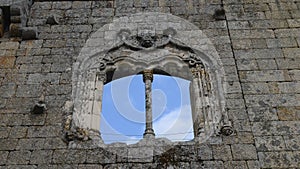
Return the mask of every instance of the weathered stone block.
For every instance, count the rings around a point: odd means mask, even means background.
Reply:
[[[298,135],[299,135],[300,131],[300,126],[299,122],[295,121],[268,121],[264,122],[254,122],[252,127],[253,133],[255,136],[259,136],[266,135],[264,136],[277,135],[286,135],[286,136],[295,134]]]
[[[48,164],[52,163],[52,157],[53,151],[51,150],[36,150],[32,152],[30,160],[30,164],[40,164],[38,165],[44,164]]]
[[[232,150],[233,159],[238,160],[253,160],[257,159],[257,154],[255,146],[252,144],[235,144],[231,146]]]
[[[269,91],[268,84],[266,83],[242,83],[242,87],[244,94],[260,94],[269,93]]]
[[[300,70],[289,70],[288,73],[290,75],[291,79],[295,81],[300,80]]]
[[[232,156],[230,148],[230,146],[226,145],[212,145],[213,151],[213,158],[216,160],[221,160],[226,161],[230,160],[228,161],[232,160]]]
[[[293,27],[297,28],[298,27],[299,29],[300,25],[300,19],[287,19],[287,20],[289,27],[293,28]]]
[[[28,164],[30,159],[31,152],[29,151],[25,151],[21,150],[23,151],[12,151],[10,152],[7,160],[7,164]]]
[[[79,164],[78,167],[78,169],[103,169],[102,165],[98,164]]]
[[[240,99],[227,99],[226,106],[227,108],[232,109],[244,108],[245,107],[244,100]]]
[[[294,37],[290,37],[292,38],[287,38],[271,39],[267,39],[267,42],[268,48],[273,48],[288,47],[297,47],[297,43]]]
[[[237,169],[248,169],[246,162],[247,161],[228,161],[224,162],[224,168],[227,169],[234,169],[232,168]]]
[[[211,146],[207,144],[202,144],[204,145],[200,145],[197,149],[198,153],[197,154],[197,158],[203,160],[211,160],[213,158],[212,155],[212,148]]]
[[[260,71],[240,71],[240,77],[242,82],[255,82],[272,81],[290,81],[291,79],[291,78],[288,73],[288,71],[284,70],[264,70]]]
[[[264,107],[251,107],[253,108],[248,108],[248,113],[250,121],[263,121],[274,120],[278,120],[277,111],[275,108],[271,108],[267,107],[263,108]]]
[[[22,85],[18,86],[16,93],[16,97],[40,97],[42,94],[42,86],[40,85]]]
[[[150,147],[144,146],[146,147],[133,147],[128,149],[128,162],[136,162],[140,161],[145,162],[152,162],[153,160],[153,149],[154,148]]]
[[[250,50],[237,50],[235,51],[235,55],[237,59],[255,59],[272,58],[283,58],[283,54],[281,50],[282,49],[252,49]]]
[[[5,99],[1,99],[0,102],[0,109],[4,108],[6,104],[7,100]]]
[[[300,30],[296,28],[292,29],[292,28],[288,29],[277,29],[274,31],[277,38],[278,37],[280,38],[285,37],[299,37],[300,33]]]
[[[0,159],[0,165],[5,165],[6,163],[9,152],[7,151],[0,151],[0,157],[1,161]]]
[[[16,84],[14,83],[10,83],[8,84],[4,84],[0,86],[0,91],[1,95],[3,98],[7,98],[11,97],[15,94]]]
[[[33,127],[29,127],[27,136],[30,137],[55,137],[60,135],[61,127],[59,126],[35,126]]]
[[[284,136],[284,140],[287,148],[288,150],[299,151],[300,149],[300,135],[292,135],[288,136]]]
[[[277,64],[279,69],[299,69],[300,67],[300,58],[284,58],[282,59],[276,59]]]
[[[271,30],[261,29],[257,29],[259,30],[230,30],[231,38],[234,39],[249,39],[253,38],[251,39],[264,38],[275,38],[274,32]]]
[[[252,144],[254,143],[253,134],[250,132],[236,132],[238,133],[230,136],[224,136],[223,139],[223,143],[226,144]]]
[[[63,149],[67,148],[67,143],[66,143],[61,139],[63,138],[49,138],[45,139],[45,140],[43,145],[44,149]]]
[[[25,73],[39,73],[41,72],[44,65],[40,64],[23,64],[19,66],[19,70]]]
[[[43,147],[43,146],[45,139],[43,138],[35,138],[29,139],[25,138],[27,139],[20,139],[18,143],[18,145],[16,149],[19,150],[33,150],[42,149]]]
[[[262,137],[256,137],[255,140],[255,144],[258,152],[259,151],[273,151],[286,150],[285,143],[282,136],[266,136]]]
[[[106,151],[102,149],[93,149],[91,150],[87,150],[87,157],[86,162],[89,163],[99,163],[103,164],[114,163],[116,162],[116,155],[110,152]]]
[[[101,17],[114,16],[114,9],[112,8],[103,8],[101,9],[94,9],[92,12],[92,16],[95,17]]]
[[[11,130],[11,127],[0,127],[0,139],[8,138],[9,135]]]
[[[90,25],[78,25],[74,27],[73,30],[74,32],[79,33],[85,32],[90,33],[92,30],[92,26]]]
[[[43,43],[43,47],[48,48],[60,48],[65,47],[66,41],[64,40],[47,40]]]
[[[254,161],[249,160],[248,162],[247,160],[247,165],[249,169],[260,169],[261,167],[260,162],[258,160]]]
[[[246,106],[251,107],[270,107],[287,106],[300,106],[299,99],[300,95],[298,94],[271,94],[269,95],[247,95],[245,96]]]
[[[229,21],[228,24],[228,28],[231,29],[250,29],[250,26],[248,21]]]
[[[224,165],[222,161],[204,161],[202,162],[191,162],[191,168],[200,168],[198,169],[202,168],[204,169],[207,168],[224,168]]]
[[[2,115],[0,112],[0,126],[17,126],[22,125],[22,120],[24,116],[23,114],[13,114],[11,113],[7,114],[3,113]]]
[[[14,126],[13,128],[12,126],[11,132],[9,134],[9,138],[24,138],[26,136],[27,132],[27,127],[23,126]]]
[[[252,47],[252,43],[251,39],[239,39],[235,40],[232,40],[232,45],[233,49],[251,49]]]
[[[258,70],[258,65],[256,60],[254,59],[238,59],[240,60],[236,60],[238,70]]]
[[[252,48],[254,49],[258,48],[256,49],[262,49],[267,48],[267,44],[265,39],[251,39],[252,43]]]
[[[31,74],[28,76],[28,80],[27,83],[30,84],[40,84],[47,81],[51,83],[52,84],[57,84],[59,83],[60,73],[52,73],[44,74],[34,73],[36,74]]]
[[[0,139],[0,151],[5,150],[15,150],[18,143],[18,139]]]
[[[73,9],[69,9],[71,10],[67,10],[65,14],[67,16],[65,17],[74,18],[79,18],[81,19],[89,17],[91,13],[91,9],[75,9],[77,10]]]
[[[14,56],[0,56],[0,69],[10,68],[14,68],[16,57]]]
[[[295,121],[300,120],[300,107],[278,107],[277,110],[277,112],[279,120],[286,121],[286,120],[289,121]]]
[[[259,59],[258,61],[257,59],[258,66],[260,70],[276,70],[277,68],[277,64],[274,59]]]
[[[300,48],[284,48],[283,51],[284,56],[287,58],[299,58],[300,56]]]
[[[62,164],[68,164],[81,163],[85,163],[87,158],[86,151],[84,150],[55,150],[53,154],[53,160],[52,158],[53,163]],[[93,158],[102,158],[99,156],[95,157]]]
[[[91,8],[91,6],[92,2],[84,1],[74,1],[72,4],[72,9],[86,9],[87,7],[87,9]]]
[[[72,6],[72,2],[67,2],[69,1],[65,2],[53,2],[52,7],[52,9],[70,9]]]
[[[263,168],[286,168],[299,167],[299,158],[297,158],[297,152],[258,152],[259,161],[260,161],[262,169]]]
[[[249,20],[251,27],[251,28],[260,29],[267,29],[278,28],[276,29],[281,28],[287,28],[288,26],[287,22],[284,20],[251,20],[250,22]]]
[[[179,146],[174,148],[174,160],[177,161],[185,161],[183,162],[195,161],[197,155],[197,151],[195,151],[194,147],[193,147],[186,145],[182,145],[184,146]]]

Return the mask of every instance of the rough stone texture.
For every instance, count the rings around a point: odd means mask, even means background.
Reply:
[[[300,168],[300,60],[300,0],[287,1],[283,0],[227,0],[223,1],[217,0],[200,1],[196,0],[113,0],[91,1],[48,1],[36,0],[30,8],[22,8],[24,1],[0,0],[0,6],[10,6],[22,10],[22,27],[26,30],[34,28],[29,37],[33,37],[38,39],[28,40],[4,36],[0,41],[0,168],[111,168],[244,168],[248,169],[265,168]],[[155,154],[152,150],[136,148],[120,148],[119,153],[115,154],[93,142],[80,143],[73,148],[65,138],[64,127],[67,115],[72,112],[64,110],[64,104],[72,98],[72,71],[73,65],[86,41],[93,33],[106,24],[122,16],[127,16],[138,12],[160,12],[173,14],[187,20],[197,26],[210,40],[216,49],[224,68],[226,81],[224,85],[226,89],[226,108],[229,118],[233,125],[234,134],[230,136],[217,136],[208,140],[204,144],[190,143],[183,143],[161,154],[145,158],[129,158],[141,151],[145,154]],[[30,113],[35,104],[44,95],[48,110],[43,115],[35,115]],[[221,20],[216,20],[215,10],[224,7],[226,16]],[[112,39],[110,32],[102,32],[97,35],[102,38]],[[96,38],[94,45],[112,45],[107,42],[99,42]],[[46,22],[50,17],[56,18],[54,23]]]

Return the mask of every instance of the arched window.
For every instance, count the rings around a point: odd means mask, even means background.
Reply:
[[[121,18],[114,23],[103,27],[95,36],[89,40],[76,61],[73,66],[73,96],[74,110],[72,118],[75,127],[95,131],[99,131],[100,126],[101,112],[103,104],[102,98],[104,85],[112,81],[136,74],[141,74],[143,83],[145,88],[145,130],[143,134],[143,138],[152,138],[156,137],[153,125],[155,121],[153,118],[153,101],[152,92],[153,74],[164,74],[163,71],[172,76],[182,78],[190,81],[189,91],[190,95],[194,137],[197,142],[203,142],[213,135],[217,135],[221,131],[226,134],[232,134],[231,125],[225,107],[226,104],[224,82],[226,77],[219,57],[210,41],[200,30],[196,30],[193,25],[185,21],[179,21],[180,25],[172,25],[175,27],[168,27],[174,23],[168,21],[171,17],[173,20],[180,19],[168,14],[162,14],[152,13],[150,14],[139,14],[132,16],[132,18],[123,23]],[[158,20],[164,24],[155,24],[156,20],[142,24],[137,24],[133,21],[136,19],[144,22],[145,18],[156,18],[155,15],[165,21]]]
[[[145,130],[145,88],[142,75],[133,75],[110,82],[104,86],[103,98],[102,115],[100,124],[100,132],[105,143],[124,142],[128,144],[135,143],[143,138],[143,134]],[[181,78],[178,78],[164,75],[154,74],[153,76],[152,89],[152,99],[153,127],[154,133],[157,138],[167,138],[172,141],[187,141],[193,139],[193,125],[190,101],[189,87],[190,82]]]

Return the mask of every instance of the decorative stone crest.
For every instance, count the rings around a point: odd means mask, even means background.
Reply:
[[[135,35],[131,35],[131,31],[127,29],[125,29],[121,30],[118,35],[122,40],[124,43],[130,47],[141,50],[149,50],[157,48],[165,45],[169,43],[171,39],[172,36],[176,34],[176,31],[170,28],[165,30],[164,30],[163,34],[158,35],[158,34],[153,33],[146,30],[141,32],[140,34]]]

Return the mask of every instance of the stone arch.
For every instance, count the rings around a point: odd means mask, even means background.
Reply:
[[[140,72],[146,69],[161,69],[169,74],[191,80],[193,83],[191,87],[192,100],[196,100],[192,105],[193,112],[205,111],[204,101],[210,113],[200,117],[198,113],[193,114],[195,135],[198,137],[207,137],[219,132],[222,124],[226,133],[232,133],[225,108],[225,89],[224,85],[225,77],[223,67],[219,57],[213,45],[203,32],[189,22],[170,14],[158,13],[139,13],[128,17],[124,17],[114,20],[114,22],[106,25],[92,35],[81,52],[73,66],[73,94],[72,92],[74,106],[73,117],[73,125],[79,128],[95,130],[99,130],[100,126],[100,115],[102,99],[102,90],[104,83],[123,76],[122,73],[132,74]],[[199,92],[199,85],[206,88],[210,87],[210,93],[204,96],[204,90]],[[208,129],[211,133],[205,133],[199,130]],[[203,118],[207,118],[206,125],[202,124]],[[122,70],[120,74],[115,74],[117,70]],[[126,71],[126,64],[131,65]],[[176,66],[165,66],[168,64],[173,64]],[[201,83],[201,77],[205,84]],[[207,140],[202,138],[198,140]]]

